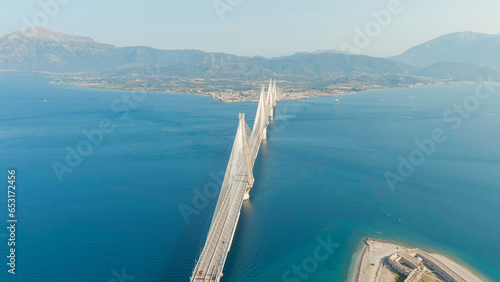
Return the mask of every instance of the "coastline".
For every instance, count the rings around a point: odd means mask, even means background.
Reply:
[[[204,92],[197,88],[181,87],[169,87],[172,89],[149,88],[145,88],[138,85],[133,86],[129,85],[109,83],[97,83],[78,81],[64,81],[63,78],[68,74],[36,71],[29,72],[23,71],[0,70],[0,75],[7,74],[18,76],[38,76],[45,77],[50,79],[50,84],[67,86],[82,87],[93,89],[111,90],[132,92],[135,91],[141,91],[155,93],[174,93],[205,96],[222,103],[245,102],[258,102],[260,91],[256,91],[252,90],[243,92],[234,90],[230,88],[212,92]],[[438,81],[440,82],[409,84],[411,85],[399,85],[391,87],[385,87],[377,85],[367,85],[361,89],[353,90],[336,90],[332,92],[301,91],[290,93],[283,93],[279,96],[279,100],[297,101],[321,97],[336,97],[374,91],[381,91],[391,89],[398,89],[417,88],[438,86],[459,85],[467,85],[483,83],[499,83],[497,82],[465,81]],[[286,83],[286,79],[280,82]]]
[[[258,102],[260,92],[257,91],[250,96],[246,96],[239,92],[228,89],[222,92],[206,92],[194,91],[195,89],[180,88],[175,90],[149,89],[124,87],[120,85],[85,83],[65,83],[61,81],[52,80],[50,83],[56,85],[61,85],[82,87],[86,87],[96,89],[102,89],[122,91],[141,91],[157,93],[179,93],[193,95],[197,95],[209,97],[219,102],[223,103],[244,102],[248,101],[253,102]],[[375,91],[381,91],[391,89],[397,89],[418,88],[438,86],[457,85],[468,85],[482,83],[496,83],[494,82],[483,82],[457,81],[455,82],[445,82],[426,84],[411,85],[390,87],[378,87],[368,88],[357,91],[345,91],[333,93],[319,92],[298,92],[282,94],[279,98],[279,100],[284,100],[295,101],[320,97],[336,97]],[[229,95],[229,99],[225,97]]]
[[[152,89],[119,87],[106,87],[105,85],[85,84],[74,84],[57,82],[53,80],[49,84],[78,87],[83,87],[93,89],[111,90],[131,92],[136,91],[141,91],[155,93],[163,93],[167,94],[174,93],[203,96],[211,98],[219,102],[224,103],[247,102],[259,102],[257,93],[256,91],[254,97],[245,97],[241,95],[237,98],[227,99],[223,97],[228,92],[211,92],[207,93],[203,92],[186,91],[186,89],[177,91],[168,91],[157,89]],[[298,92],[291,94],[282,95],[279,99],[280,100],[298,101],[308,99],[319,97],[335,97],[348,95],[377,90],[384,90],[379,88],[374,89],[368,89],[356,92],[336,93],[315,93],[311,94],[307,92]]]
[[[363,244],[364,244],[360,252],[358,252],[358,253],[355,260],[355,266],[353,275],[350,275],[348,276],[350,281],[358,281],[361,269],[361,261],[364,256],[365,256],[367,249],[368,246],[364,240],[363,239]]]
[[[157,89],[131,88],[122,87],[115,85],[108,87],[105,85],[100,85],[88,83],[77,84],[57,82],[53,80],[49,83],[56,85],[60,85],[81,87],[85,87],[95,89],[113,90],[120,91],[142,91],[156,93],[174,93],[204,96],[209,97],[219,102],[223,103],[246,102],[258,102],[258,94],[261,93],[254,92],[255,95],[251,97],[241,95],[228,99],[222,97],[232,90],[228,89],[227,92],[210,92],[186,91],[186,89],[181,89],[169,91]],[[302,92],[296,92],[292,94],[288,93],[285,95],[278,96],[279,100],[297,101],[321,97],[336,97],[363,93],[375,91],[380,91],[392,89],[397,89],[420,88],[439,86],[463,85],[484,84],[495,84],[500,82],[482,82],[478,81],[474,82],[468,81],[454,81],[452,82],[444,82],[428,84],[387,87],[382,87],[368,88],[357,91],[344,92],[340,93],[330,93],[322,92],[318,93]]]
[[[475,282],[490,281],[476,270],[467,265],[459,259],[451,258],[440,253],[432,252],[428,253],[417,248],[412,248],[396,242],[393,242],[383,239],[364,238],[364,246],[356,259],[351,262],[355,266],[353,274],[349,275],[349,280],[355,282],[369,282],[388,279],[384,275],[384,271],[389,270],[388,264],[385,260],[393,254],[406,251],[411,252],[421,252],[430,256],[446,266],[454,273],[459,275],[464,278],[466,282]],[[390,271],[395,272],[392,268]]]

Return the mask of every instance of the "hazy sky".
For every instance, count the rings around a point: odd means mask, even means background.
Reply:
[[[390,1],[400,2],[399,14],[393,14],[390,23],[378,31],[373,28],[373,36],[364,48],[358,48],[363,54],[382,57],[396,55],[413,46],[446,33],[461,31],[471,31],[500,34],[500,0],[494,0],[325,0],[215,0],[222,4],[233,3],[232,11],[226,11],[222,21],[214,7],[214,0],[154,0],[149,1],[125,0],[34,0],[12,1],[2,0],[0,36],[23,28],[25,24],[24,18],[32,22],[47,23],[47,27],[67,33],[89,36],[102,43],[108,43],[120,46],[142,45],[165,49],[191,48],[245,55],[281,56],[301,51],[313,51],[319,49],[339,49],[342,42],[355,46],[355,28],[364,29],[374,18],[373,13],[386,9]],[[39,3],[50,3],[56,1],[61,2],[59,11],[46,13]]]

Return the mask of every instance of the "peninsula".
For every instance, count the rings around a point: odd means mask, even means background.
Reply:
[[[440,281],[451,282],[479,282],[484,281],[478,277],[465,267],[440,254],[426,252],[417,248],[412,248],[381,240],[365,238],[365,246],[358,260],[355,274],[353,280],[355,282],[395,281],[414,282],[421,281],[436,282]]]

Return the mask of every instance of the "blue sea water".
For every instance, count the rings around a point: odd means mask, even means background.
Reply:
[[[465,264],[491,281],[500,281],[500,87],[496,85],[490,97],[479,102],[477,109],[454,130],[455,121],[444,121],[443,114],[456,105],[470,100],[478,85],[455,85],[421,88],[381,90],[340,97],[337,105],[332,98],[316,98],[305,101],[281,101],[276,109],[276,116],[269,129],[269,139],[263,143],[254,171],[256,182],[249,201],[244,204],[222,281],[283,281],[283,277],[300,279],[291,281],[346,281],[352,273],[352,265],[365,237],[385,238],[431,251],[440,252]],[[0,193],[0,281],[186,281],[190,275],[211,219],[216,198],[193,203],[209,184],[216,183],[227,163],[237,125],[238,112],[246,113],[248,124],[252,124],[257,104],[249,102],[224,104],[202,96],[180,94],[148,93],[146,98],[129,109],[127,116],[112,110],[113,105],[123,106],[119,99],[131,96],[129,92],[51,85],[47,79],[30,77],[0,77],[0,173],[5,193]],[[447,137],[406,180],[391,189],[383,175],[388,171],[397,173],[400,157],[407,159],[418,147],[413,141],[429,139],[438,127]],[[75,150],[85,137],[81,130],[96,130],[103,119],[108,120],[115,129],[103,135],[103,140],[59,181],[53,168],[54,161],[66,165],[67,147]],[[16,275],[7,272],[7,170],[13,168],[17,170],[16,187]],[[335,243],[335,250],[323,261],[310,262],[321,240]],[[299,265],[307,276],[285,275]],[[180,210],[180,206],[196,209],[186,220]]]

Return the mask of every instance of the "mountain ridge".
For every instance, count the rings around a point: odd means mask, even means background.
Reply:
[[[267,75],[271,72],[286,75],[312,75],[316,76],[325,74],[362,72],[373,73],[389,72],[394,73],[401,73],[403,68],[401,63],[378,58],[363,56],[352,56],[353,62],[348,63],[343,54],[329,52],[309,53],[298,53],[293,55],[274,58],[254,57],[241,57],[229,54],[219,53],[208,53],[198,50],[164,50],[143,46],[118,47],[113,45],[99,43],[88,37],[70,35],[44,28],[38,27],[23,31],[17,31],[0,38],[0,67],[6,69],[34,71],[73,72],[94,72],[109,71],[115,68],[120,68],[123,72],[124,66],[144,64],[160,63],[173,66],[185,65],[194,70],[196,75],[202,72],[228,72],[230,64],[238,75],[244,75],[242,71],[252,69],[256,72],[256,68]]]
[[[411,65],[422,67],[428,67],[434,64],[447,62],[454,63],[472,64],[500,70],[500,35],[494,34],[489,34],[468,31],[464,32],[458,32],[442,35],[433,39],[411,48],[399,55],[389,58]]]
[[[16,31],[0,38],[0,69],[8,70],[65,73],[102,74],[108,76],[125,76],[144,75],[146,66],[156,65],[162,68],[164,75],[180,79],[239,79],[244,80],[265,79],[269,77],[311,81],[320,79],[335,81],[342,77],[378,76],[393,75],[403,77],[414,76],[432,79],[474,81],[484,74],[491,73],[494,78],[500,77],[497,71],[491,70],[491,67],[458,60],[432,62],[427,66],[421,57],[432,57],[434,53],[447,53],[450,47],[442,48],[440,52],[420,52],[421,49],[435,48],[436,43],[448,40],[469,42],[468,46],[474,45],[470,41],[491,39],[496,40],[497,36],[468,32],[456,33],[444,35],[410,49],[401,55],[390,58],[379,58],[360,55],[352,55],[340,53],[334,50],[319,50],[312,53],[301,52],[288,56],[269,58],[259,57],[244,57],[222,53],[209,53],[199,50],[165,50],[144,46],[135,46],[119,47],[109,44],[98,43],[90,37],[71,35],[41,27],[33,27],[24,31]],[[409,64],[416,59],[420,64]],[[500,52],[500,35],[498,48]],[[496,46],[488,43],[491,48]]]

